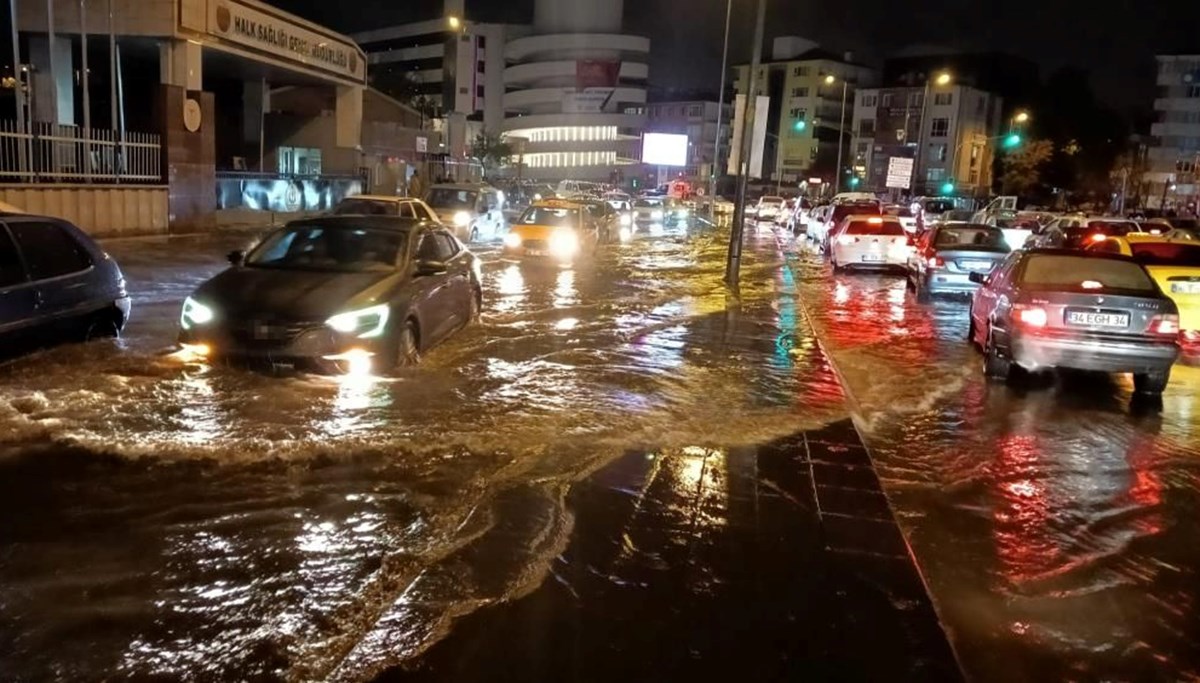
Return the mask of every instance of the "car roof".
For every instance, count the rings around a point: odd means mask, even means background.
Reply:
[[[531,208],[535,207],[540,208],[567,209],[580,209],[585,200],[571,199],[544,199],[535,201],[531,204]]]
[[[1117,239],[1126,241],[1128,243],[1165,243],[1169,244],[1173,243],[1182,244],[1195,244],[1195,241],[1186,239],[1172,238],[1163,234],[1156,235],[1151,233],[1132,233],[1118,237],[1110,237],[1107,239]]]
[[[344,197],[342,201],[351,200],[367,200],[374,201],[395,202],[397,203],[422,201],[414,197],[403,197],[383,195],[372,195],[362,194]]]
[[[423,225],[435,227],[443,227],[438,224],[428,220],[390,216],[337,215],[308,218],[288,222],[285,227],[305,226],[310,225],[343,229],[352,229],[356,228],[382,230],[390,230],[408,232]]]

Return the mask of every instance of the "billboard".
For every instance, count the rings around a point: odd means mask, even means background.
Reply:
[[[642,162],[649,165],[670,166],[686,166],[688,154],[688,136],[683,134],[645,133],[643,137],[642,152]]]
[[[754,124],[751,131],[751,149],[749,177],[762,178],[763,150],[765,143],[769,97],[757,96],[755,102]],[[741,154],[741,141],[743,133],[746,104],[745,95],[738,94],[735,99],[733,128],[727,170],[729,175],[736,175],[740,172]]]

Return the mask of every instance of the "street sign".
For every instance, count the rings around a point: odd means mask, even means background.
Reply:
[[[424,136],[417,136],[415,140],[415,148],[418,153],[426,153],[428,150],[428,138]]]
[[[911,185],[914,162],[913,158],[901,157],[889,157],[887,173],[885,186],[889,188],[906,189],[910,189]]]

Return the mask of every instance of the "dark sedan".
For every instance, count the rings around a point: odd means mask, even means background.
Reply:
[[[971,279],[982,285],[974,294],[969,321],[969,338],[985,352],[985,373],[996,378],[1008,378],[1014,366],[1031,371],[1055,368],[1133,374],[1135,388],[1139,393],[1160,394],[1168,384],[1171,368],[1178,356],[1179,315],[1175,302],[1163,294],[1143,267],[1128,257],[1103,255],[1060,249],[1039,249],[1012,253],[993,274],[971,273]]]
[[[76,226],[56,218],[19,214],[0,215],[0,336],[5,351],[50,342],[82,340],[94,337],[119,335],[130,314],[130,302],[123,275],[116,262]]]
[[[203,355],[263,360],[325,371],[361,373],[415,364],[420,354],[476,318],[482,304],[478,260],[440,224],[394,217],[336,216],[294,222],[268,236],[248,254],[235,252],[229,256],[233,266],[203,284],[185,301],[181,315],[180,344]]]
[[[930,229],[919,239],[915,252],[908,258],[908,280],[921,302],[938,293],[970,293],[979,286],[970,280],[970,273],[988,273],[1011,252],[1002,229],[993,226],[967,223],[946,223]]]

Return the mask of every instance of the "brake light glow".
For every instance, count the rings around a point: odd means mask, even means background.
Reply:
[[[868,223],[873,224],[882,224],[884,220],[880,217],[868,217]]]
[[[1048,315],[1044,308],[1037,307],[1023,307],[1017,309],[1018,320],[1023,324],[1028,326],[1041,328],[1046,326],[1048,322]]]
[[[1150,322],[1150,328],[1154,333],[1162,335],[1174,336],[1180,334],[1179,321],[1179,316],[1172,314],[1156,315]]]
[[[1103,285],[1100,281],[1086,280],[1081,283],[1081,287],[1088,290],[1101,289],[1103,288]]]
[[[1094,242],[1099,243],[1104,241],[1108,238],[1105,235],[1098,233],[1092,235],[1090,239]]]
[[[943,259],[937,256],[928,258],[928,266],[931,268],[942,268],[945,264]]]

